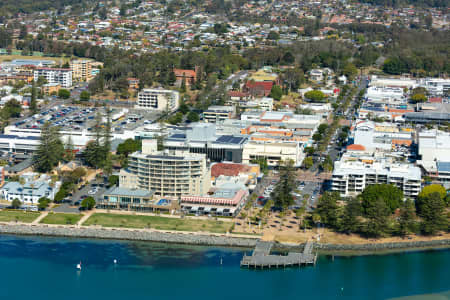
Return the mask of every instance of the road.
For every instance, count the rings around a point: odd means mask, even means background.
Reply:
[[[309,171],[313,172],[316,176],[319,175],[319,166],[321,162],[319,157],[323,157],[322,159],[329,155],[333,162],[340,158],[340,152],[342,148],[338,143],[338,138],[343,128],[339,127],[338,126],[338,130],[334,133],[331,136],[330,142],[326,150],[320,156],[316,157],[315,161],[313,165]],[[305,183],[305,186],[301,194],[303,195],[305,194],[312,195],[307,205],[307,209],[311,207],[315,207],[317,204],[318,194],[326,188],[323,185],[324,181],[323,180],[318,183],[315,181],[310,181],[306,180],[301,175],[297,178]],[[342,103],[345,103],[347,99],[351,96],[349,107],[344,113],[344,115],[351,123],[357,101],[358,93],[367,86],[367,78],[362,76],[358,82],[358,87],[354,95],[348,95],[343,99]],[[301,198],[300,202],[303,200]]]

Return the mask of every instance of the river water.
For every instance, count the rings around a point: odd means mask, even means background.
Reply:
[[[260,271],[241,269],[238,264],[245,250],[230,248],[220,248],[139,242],[14,236],[0,236],[0,299],[52,300],[89,299],[127,300],[132,299],[226,299],[231,300],[246,299],[384,299],[421,294],[440,293],[449,296],[450,284],[450,250],[439,250],[353,257],[319,257],[316,267],[295,268]],[[78,271],[75,265],[81,262],[82,270]]]

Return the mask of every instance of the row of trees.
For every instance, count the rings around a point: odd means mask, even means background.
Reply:
[[[448,231],[448,221],[445,215],[445,208],[449,201],[443,186],[433,185],[424,188],[415,204],[412,200],[403,201],[403,192],[393,185],[381,184],[368,186],[360,196],[346,200],[345,205],[337,192],[325,192],[319,200],[317,212],[321,223],[334,230],[345,233],[357,233],[369,237],[377,237],[389,235],[406,235],[412,233],[420,233],[428,235],[433,235],[442,230]]]

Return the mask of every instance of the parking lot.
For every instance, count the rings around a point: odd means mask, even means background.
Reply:
[[[59,126],[61,131],[76,131],[85,130],[90,131],[94,130],[95,122],[95,117],[99,111],[102,116],[102,123],[106,123],[106,113],[105,108],[68,106],[63,104],[42,110],[41,112],[29,117],[18,120],[13,124],[20,129],[40,129],[47,120],[54,126]],[[114,133],[121,133],[127,130],[133,130],[140,126],[151,124],[159,118],[161,112],[119,108],[111,108],[111,128]]]

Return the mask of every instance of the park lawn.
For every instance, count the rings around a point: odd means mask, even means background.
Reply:
[[[63,63],[68,62],[70,61],[70,57],[56,57],[36,56],[32,56],[12,55],[0,55],[0,62],[11,61],[17,59],[22,59],[41,60],[51,60],[55,61],[56,64],[59,64],[61,60],[61,58]]]
[[[233,222],[226,222],[219,220],[202,220],[188,219],[172,218],[155,216],[133,215],[125,215],[102,213],[95,213],[82,224],[86,226],[91,225],[100,225],[106,227],[144,228],[151,228],[161,230],[188,231],[197,232],[199,231],[217,233],[225,233],[230,230]]]
[[[80,220],[83,215],[82,214],[64,213],[50,213],[40,221],[40,223],[47,224],[53,224],[70,225],[74,225]]]
[[[7,222],[16,221],[26,223],[30,223],[36,219],[40,214],[39,212],[28,212],[17,210],[4,210],[0,211],[0,222]]]

